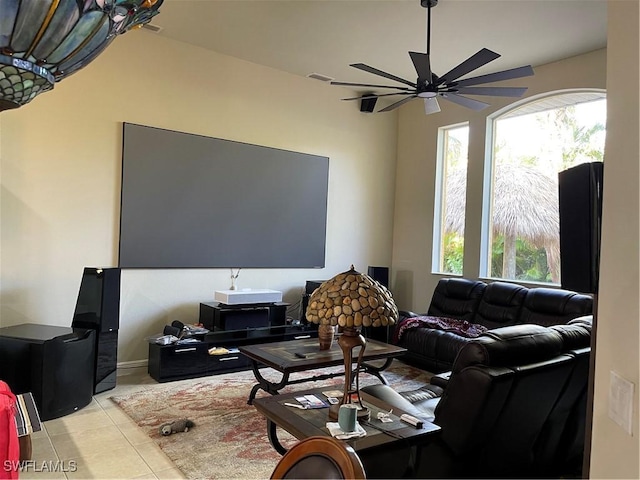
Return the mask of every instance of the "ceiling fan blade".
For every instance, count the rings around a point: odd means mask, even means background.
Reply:
[[[438,85],[449,83],[466,74],[500,57],[500,55],[488,49],[484,48],[439,78]]]
[[[453,89],[458,91],[454,93],[469,95],[485,95],[492,96],[515,97],[521,97],[527,91],[527,87],[456,87]]]
[[[356,100],[369,99],[389,96],[400,95],[411,95],[414,93],[410,92],[396,92],[398,93],[380,94],[373,94],[356,97],[346,98],[340,99],[345,101]]]
[[[465,79],[455,82],[457,87],[475,85],[494,82],[525,77],[535,75],[532,66],[530,65],[520,67],[480,76]]]
[[[445,99],[457,104],[477,111],[481,110],[489,106],[489,104],[472,99],[458,95],[450,93],[443,93],[439,95]]]
[[[380,70],[362,63],[358,63],[356,64],[351,64],[350,66],[364,71],[370,73],[384,77],[395,81],[409,85],[416,88],[416,84],[386,72]]]
[[[405,98],[386,107],[378,111],[379,112],[387,112],[399,107],[405,103],[412,100],[418,96],[416,95],[412,95],[412,96]]]
[[[431,83],[432,79],[432,74],[430,66],[430,60],[429,55],[425,53],[415,52],[408,52],[414,65],[416,71],[418,75],[418,79],[419,83],[425,82],[427,84]]]
[[[425,112],[427,115],[440,112],[441,110],[436,97],[431,97],[433,98],[425,98],[424,100],[425,108]]]
[[[407,91],[412,90],[406,87],[380,85],[366,84],[354,83],[344,82],[332,81],[330,85],[351,86],[359,87],[382,88],[386,88],[402,90]]]

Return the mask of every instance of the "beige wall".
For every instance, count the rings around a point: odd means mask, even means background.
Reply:
[[[639,200],[640,152],[638,139],[639,125],[639,99],[640,81],[638,68],[639,52],[639,14],[638,1],[608,1],[608,54],[607,68],[608,110],[603,201],[603,226],[600,287],[598,309],[592,452],[590,473],[592,478],[640,478],[638,413],[640,380],[640,357],[639,342],[640,336],[639,283]],[[608,417],[610,377],[611,370],[635,384],[632,435],[628,434]]]
[[[393,245],[393,271],[396,301],[400,308],[423,312],[428,307],[434,287],[441,276],[431,273],[431,264],[437,136],[439,127],[468,122],[470,127],[467,193],[464,276],[468,278],[479,278],[480,239],[487,116],[505,108],[513,99],[500,99],[491,97],[491,106],[479,113],[440,99],[442,111],[434,115],[425,116],[423,103],[419,101],[411,102],[400,110],[399,124],[398,155]],[[508,85],[529,87],[525,98],[567,89],[584,88],[604,89],[606,80],[606,49],[593,52],[534,68],[535,75],[514,81],[510,81]]]
[[[311,79],[298,77],[171,41],[144,31],[133,31],[117,39],[96,61],[22,108],[2,113],[0,126],[1,220],[1,295],[0,326],[27,322],[70,326],[83,266],[114,266],[117,262],[122,122],[130,122],[330,157],[326,269],[242,270],[238,280],[240,288],[270,288],[284,291],[286,302],[298,302],[305,280],[328,278],[354,264],[362,272],[369,265],[390,265],[394,198],[397,115],[371,115],[360,113],[356,102],[340,102],[346,91]],[[131,270],[123,271],[119,362],[147,360],[146,338],[176,318],[184,322],[196,322],[200,301],[213,301],[213,290],[229,288],[229,269],[194,270]],[[212,208],[217,202],[212,191]]]

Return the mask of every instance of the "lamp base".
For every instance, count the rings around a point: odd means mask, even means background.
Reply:
[[[363,406],[362,408],[358,409],[357,414],[357,419],[358,421],[362,420],[369,421],[371,414],[370,410],[366,407]],[[328,416],[329,420],[336,421],[338,420],[338,416],[340,405],[336,404],[334,405],[330,405],[329,410]]]

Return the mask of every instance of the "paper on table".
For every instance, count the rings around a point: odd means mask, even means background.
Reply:
[[[341,430],[337,422],[327,422],[326,427],[329,431],[332,436],[338,439],[343,440],[353,438],[357,438],[362,437],[366,435],[366,431],[360,424],[356,423],[356,429],[352,432],[345,432]]]

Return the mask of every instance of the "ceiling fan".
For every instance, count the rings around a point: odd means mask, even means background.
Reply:
[[[521,97],[526,91],[528,87],[476,87],[478,85],[534,75],[533,69],[530,65],[460,80],[458,79],[500,57],[500,55],[488,49],[484,48],[440,77],[431,71],[430,60],[431,8],[437,5],[438,0],[421,0],[421,6],[427,8],[427,53],[408,52],[418,75],[417,81],[412,82],[362,63],[350,64],[351,67],[407,85],[407,87],[353,83],[332,81],[332,85],[393,89],[398,91],[392,93],[380,94],[372,93],[341,100],[362,100],[393,96],[403,96],[405,97],[378,111],[383,112],[391,111],[416,98],[424,98],[426,115],[441,111],[436,97],[439,97],[468,108],[479,111],[489,106],[489,104],[462,95],[478,95],[512,97]]]

